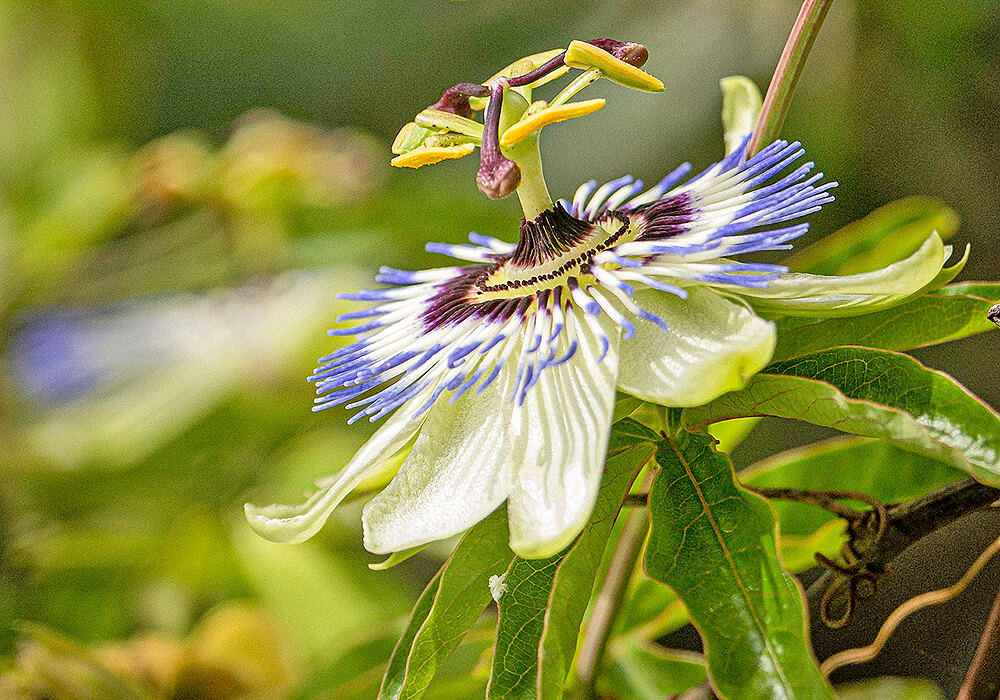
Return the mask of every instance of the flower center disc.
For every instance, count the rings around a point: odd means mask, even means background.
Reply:
[[[637,234],[624,216],[612,212],[593,223],[578,220],[558,206],[544,212],[532,222],[523,222],[518,243],[514,252],[497,262],[470,287],[466,300],[471,303],[505,300],[528,296],[565,285],[571,277],[583,283],[591,276],[588,270],[594,256],[612,246],[633,240]]]

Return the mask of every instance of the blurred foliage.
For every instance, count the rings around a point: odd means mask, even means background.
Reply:
[[[0,3],[0,345],[0,669],[0,692],[35,697],[372,697],[406,613],[448,548],[434,546],[387,572],[365,570],[356,508],[344,507],[318,539],[296,547],[272,546],[250,535],[239,508],[257,493],[276,501],[346,460],[366,434],[361,425],[347,431],[340,413],[311,417],[306,373],[332,346],[322,333],[339,310],[333,292],[362,286],[379,263],[408,268],[437,263],[421,249],[426,240],[458,241],[471,229],[509,238],[517,215],[514,203],[485,201],[472,186],[473,163],[449,164],[428,172],[387,174],[388,141],[405,119],[452,83],[485,77],[517,55],[609,33],[650,46],[649,70],[667,81],[665,97],[622,95],[590,124],[555,127],[545,143],[553,193],[564,194],[581,181],[630,173],[650,180],[684,159],[703,164],[718,155],[718,77],[740,72],[765,85],[798,3],[696,0],[666,3],[545,0],[529,6],[480,2],[391,3],[150,0],[7,0]],[[812,229],[815,237],[901,196],[927,192],[952,204],[964,223],[956,241],[975,238],[970,277],[993,277],[1000,248],[994,213],[1000,175],[996,37],[1000,22],[998,5],[970,0],[837,0],[811,60],[786,127],[840,184],[840,204],[827,208]],[[480,696],[489,670],[490,628],[474,629],[439,675],[438,697]],[[961,381],[995,404],[1000,392],[985,373],[987,345],[965,345],[958,372]]]

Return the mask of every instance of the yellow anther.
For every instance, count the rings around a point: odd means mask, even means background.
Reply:
[[[604,50],[582,41],[574,40],[570,44],[566,52],[565,62],[567,66],[581,69],[598,68],[604,76],[613,81],[630,88],[651,92],[659,92],[665,89],[662,82],[639,68],[620,60]]]
[[[457,159],[473,153],[475,149],[474,144],[468,143],[454,146],[441,146],[437,147],[427,146],[419,147],[397,156],[390,161],[391,166],[400,167],[418,168],[422,166],[439,162],[446,159]]]
[[[444,129],[476,138],[480,138],[483,130],[483,125],[473,120],[451,113],[433,109],[426,109],[416,115],[415,120],[418,126],[430,128]]]
[[[510,146],[550,124],[588,115],[602,108],[607,102],[603,99],[593,99],[546,108],[525,117],[506,130],[502,135],[500,141],[501,146]]]
[[[413,122],[409,122],[402,127],[395,138],[391,148],[392,153],[397,154],[402,154],[410,151],[420,146],[423,142],[425,138],[434,132],[430,129],[419,126]]]

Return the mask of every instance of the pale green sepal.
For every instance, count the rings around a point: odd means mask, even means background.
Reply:
[[[708,289],[692,288],[686,300],[667,293],[649,289],[636,291],[635,298],[637,305],[665,320],[669,328],[666,332],[651,322],[641,321],[636,324],[636,335],[630,340],[622,342],[618,382],[621,390],[648,401],[672,407],[684,407],[701,405],[727,392],[743,388],[749,379],[770,361],[776,342],[775,325],[759,317],[744,305],[731,301]]]
[[[955,264],[941,269],[932,281],[912,296],[919,296],[936,290],[952,282],[959,273],[963,270],[969,259],[971,254],[971,245],[967,244],[962,258]],[[946,258],[951,256],[949,254]]]
[[[339,503],[362,482],[396,470],[400,467],[394,457],[415,435],[424,421],[424,416],[414,417],[413,412],[430,398],[436,384],[432,384],[393,414],[380,429],[376,431],[338,474],[318,482],[320,488],[304,503],[297,505],[278,505],[257,506],[249,503],[245,505],[245,515],[251,527],[258,535],[273,542],[290,543],[302,542],[318,532]]]
[[[617,422],[630,415],[642,406],[642,401],[630,395],[623,393],[618,393],[616,399],[613,416],[613,422]]]
[[[770,282],[766,288],[741,288],[733,291],[744,297],[759,310],[790,316],[829,317],[859,315],[891,307],[930,289],[937,281],[951,279],[957,271],[942,274],[944,263],[951,254],[951,246],[945,246],[937,233],[933,233],[913,256],[873,272],[844,276],[826,276],[801,273],[790,273]]]
[[[393,553],[384,560],[380,562],[372,563],[368,564],[369,569],[376,571],[382,571],[387,570],[414,556],[426,548],[426,544],[398,552]]]
[[[379,468],[363,478],[354,488],[350,494],[349,499],[365,497],[375,491],[379,491],[387,485],[399,470],[412,449],[412,438],[411,441],[397,452],[380,464]],[[339,475],[336,474],[316,480],[317,488],[324,488],[336,481]]]
[[[752,133],[761,111],[762,97],[759,89],[753,81],[744,76],[731,76],[720,79],[720,85],[723,94],[722,111],[722,122],[724,130],[725,152],[728,155],[739,148],[747,136]]]

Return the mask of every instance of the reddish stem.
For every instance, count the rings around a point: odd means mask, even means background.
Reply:
[[[748,146],[747,157],[750,157],[778,138],[800,74],[827,12],[833,0],[805,0],[800,11],[777,65],[762,106],[762,110]]]

